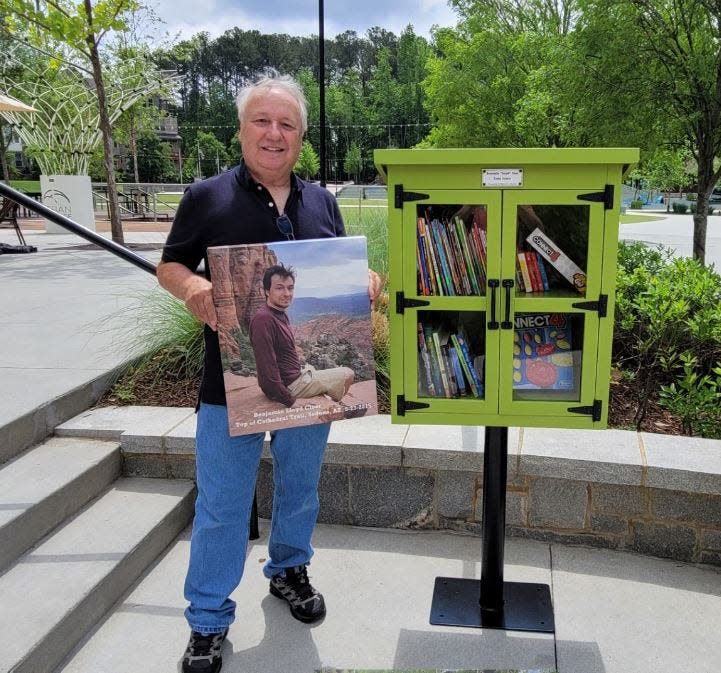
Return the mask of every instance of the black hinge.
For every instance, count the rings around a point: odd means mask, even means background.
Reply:
[[[430,198],[428,194],[413,192],[407,192],[403,190],[403,185],[398,183],[395,187],[395,208],[402,208],[404,202],[416,201]]]
[[[604,191],[578,195],[576,199],[581,200],[595,202],[603,202],[605,210],[609,210],[613,209],[614,199],[614,185],[606,185]]]
[[[427,403],[416,402],[410,401],[406,401],[404,395],[397,395],[397,416],[404,416],[406,411],[422,409],[428,408],[431,405]]]
[[[608,301],[608,295],[601,294],[598,301],[579,302],[572,304],[572,307],[585,310],[594,310],[598,312],[600,318],[607,317]]]
[[[597,422],[601,420],[602,406],[601,400],[594,400],[593,405],[591,406],[585,406],[569,408],[567,410],[572,413],[592,416],[592,421]]]
[[[399,291],[396,294],[396,314],[404,314],[404,308],[412,308],[430,305],[430,302],[426,300],[410,299],[405,298],[404,293],[405,292]]]

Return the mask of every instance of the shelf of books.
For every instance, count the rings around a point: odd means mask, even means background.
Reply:
[[[638,153],[632,150],[546,151],[486,150],[450,152],[388,150],[376,152],[376,162],[388,178],[391,287],[395,310],[391,314],[391,390],[394,421],[415,423],[579,427],[602,427],[606,424],[621,175],[629,166],[618,162],[624,156],[632,164]],[[443,158],[444,165],[431,165],[432,157]]]

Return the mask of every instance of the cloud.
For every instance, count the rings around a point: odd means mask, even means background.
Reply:
[[[199,14],[196,0],[156,0],[155,10],[165,22],[169,33],[181,32],[183,39],[206,30],[213,38],[234,27],[244,30],[258,30],[263,33],[282,33],[307,36],[318,34],[318,3],[313,0],[285,0],[269,4],[261,0],[249,0],[240,5],[234,0],[211,0],[203,3],[203,10]],[[379,26],[398,34],[411,22],[415,33],[428,37],[432,24],[444,26],[456,24],[456,15],[444,0],[396,0],[393,4],[383,0],[368,0],[362,3],[324,3],[324,35],[330,39],[347,30],[354,30],[362,36],[370,27]]]

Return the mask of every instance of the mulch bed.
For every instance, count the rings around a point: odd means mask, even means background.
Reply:
[[[154,375],[150,375],[145,379],[139,378],[133,387],[135,400],[121,398],[111,390],[99,401],[98,406],[138,404],[152,406],[195,407],[198,397],[199,381],[190,379],[180,380],[170,380],[159,382]],[[635,429],[634,419],[637,407],[631,385],[624,381],[612,381],[611,386],[609,417],[609,428],[631,430]],[[649,401],[647,411],[641,426],[641,431],[663,434],[682,435],[682,425],[678,418],[653,401]],[[378,411],[390,414],[390,410],[381,406]]]

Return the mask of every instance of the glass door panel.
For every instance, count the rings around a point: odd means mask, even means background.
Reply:
[[[570,403],[591,404],[594,396],[597,340],[594,336],[598,330],[598,318],[595,312],[517,312],[514,317],[512,330],[505,331],[502,337],[501,411],[507,413],[554,413],[566,414]]]
[[[419,310],[416,317],[415,341],[412,348],[417,357],[405,373],[406,398],[431,404],[429,411],[458,412],[467,407],[473,408],[478,412],[497,411],[497,356],[487,357],[487,353],[497,354],[498,340],[495,334],[486,331],[487,317],[485,311]],[[412,323],[408,319],[408,335]]]
[[[579,200],[583,193],[562,190],[553,192],[529,191],[521,193],[504,193],[504,278],[509,277],[514,280],[516,296],[537,297],[592,297],[597,295],[600,285],[604,219],[603,204]]]
[[[500,192],[433,190],[425,200],[405,202],[403,211],[404,250],[414,250],[415,262],[405,266],[403,283],[406,294],[421,297],[486,297],[489,278],[497,278],[500,270]]]

